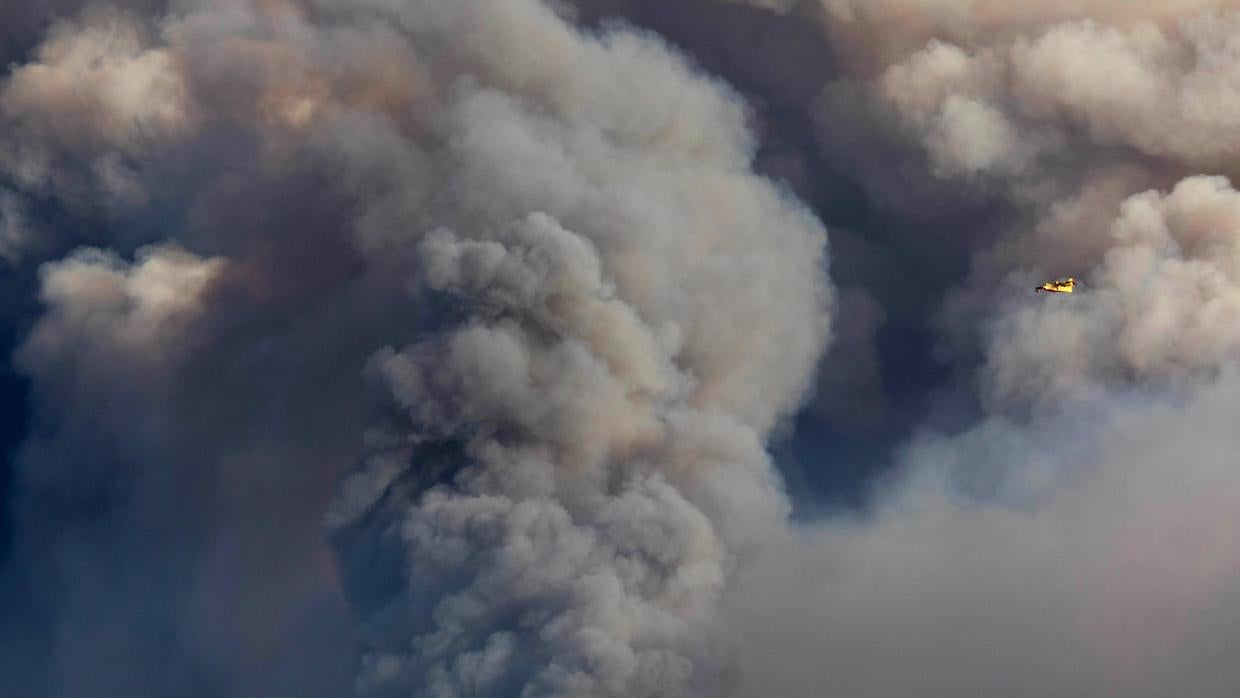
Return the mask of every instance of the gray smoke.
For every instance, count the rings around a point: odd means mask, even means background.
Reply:
[[[332,694],[359,653],[358,692],[380,694],[682,695],[709,689],[726,657],[709,633],[718,599],[738,560],[780,529],[788,508],[763,441],[800,403],[828,333],[823,226],[789,194],[749,170],[754,148],[743,103],[727,88],[699,75],[661,41],[626,29],[587,36],[537,1],[387,4],[179,3],[162,17],[100,7],[55,23],[0,90],[5,133],[0,164],[13,191],[5,245],[33,262],[50,253],[25,244],[24,202],[50,202],[93,225],[41,242],[53,250],[91,243],[41,267],[42,313],[17,355],[37,400],[36,428],[22,450],[15,585],[41,600],[18,628],[48,627],[18,679],[28,693],[54,695]],[[346,616],[316,516],[327,517],[357,629]],[[328,509],[332,482],[360,462]],[[92,655],[106,636],[114,638],[107,656]]]
[[[734,97],[698,80],[659,44],[624,32],[586,39],[531,4],[516,21],[502,12],[482,26],[486,47],[520,41],[520,32],[546,34],[554,51],[525,67],[504,51],[470,56],[488,77],[534,85],[531,94],[463,84],[446,107],[451,139],[444,155],[467,193],[495,214],[482,219],[453,212],[414,249],[422,285],[465,313],[454,326],[422,342],[375,355],[370,370],[392,395],[394,417],[372,437],[381,450],[349,480],[329,517],[347,551],[386,543],[395,577],[363,628],[370,646],[359,685],[364,693],[463,695],[677,695],[708,690],[719,661],[704,634],[735,558],[778,530],[787,508],[762,443],[778,418],[797,405],[826,334],[826,292],[819,279],[822,228],[772,185],[741,170],[749,148]],[[447,446],[458,460],[428,483],[425,474]],[[616,85],[645,83],[638,94],[616,92]]]
[[[980,404],[981,422],[950,435],[924,428],[895,453],[896,475],[879,490],[870,511],[797,528],[741,574],[725,601],[729,625],[746,632],[741,693],[779,695],[958,695],[962,693],[1034,695],[1229,695],[1240,682],[1227,654],[1236,641],[1233,597],[1240,583],[1235,536],[1235,443],[1229,427],[1237,390],[1234,288],[1235,190],[1225,176],[1234,170],[1231,115],[1223,106],[1231,91],[1234,3],[1044,3],[1027,9],[995,3],[826,3],[827,30],[854,74],[829,77],[816,109],[827,149],[858,164],[858,179],[901,217],[983,202],[1000,212],[988,231],[942,242],[968,241],[971,271],[944,299],[936,316],[943,357],[955,362]],[[1084,280],[1084,294],[1036,298],[1029,289],[1048,278],[1071,274]]]
[[[1240,196],[1235,189],[1235,3],[1209,0],[1043,2],[1027,8],[990,0],[580,1],[176,0],[171,2],[63,3],[0,10],[7,68],[0,86],[0,258],[22,340],[13,362],[31,386],[30,427],[17,456],[12,551],[0,575],[0,679],[27,696],[194,696],[1231,695],[1240,683],[1233,661],[1240,585],[1234,430],[1240,346]],[[790,523],[790,498],[768,449],[821,431],[880,439],[887,468],[860,509]],[[1034,296],[1032,285],[1067,274],[1084,281],[1073,296]],[[840,462],[829,437],[804,459]]]
[[[1219,381],[1176,401],[1146,392],[1085,402],[1030,422],[995,417],[959,436],[928,436],[915,442],[901,462],[906,473],[870,514],[794,530],[782,544],[773,545],[741,573],[725,603],[727,619],[743,636],[740,694],[790,696],[1013,695],[1229,695],[1240,682],[1232,657],[1240,614],[1233,599],[1240,588],[1237,504],[1236,438],[1233,423],[1240,383],[1231,369]]]

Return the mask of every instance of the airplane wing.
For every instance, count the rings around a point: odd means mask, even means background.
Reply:
[[[1059,280],[1047,282],[1038,287],[1035,287],[1035,292],[1064,293],[1073,293],[1076,280],[1071,278],[1067,278]]]

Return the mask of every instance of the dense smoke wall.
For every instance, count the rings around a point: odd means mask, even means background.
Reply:
[[[828,333],[829,290],[822,275],[825,229],[789,192],[749,171],[754,149],[742,100],[654,37],[627,30],[585,35],[540,2],[176,5],[163,15],[94,6],[50,24],[26,61],[12,68],[3,88],[6,261],[36,267],[39,311],[14,359],[33,384],[32,427],[19,455],[10,595],[33,602],[14,626],[6,670],[33,695],[433,694],[438,695],[678,695],[704,690],[728,656],[708,630],[734,565],[780,529],[788,507],[763,442],[800,404]],[[38,207],[53,208],[83,225],[38,229]]]
[[[1240,305],[1236,3],[1214,0],[1044,2],[1028,7],[990,0],[508,1],[178,0],[28,4],[0,9],[0,310],[12,350],[3,417],[22,433],[10,459],[0,578],[0,681],[27,696],[568,696],[1233,695],[1240,683],[1232,658],[1240,624],[1240,484],[1235,455]],[[1083,281],[1074,295],[1034,295],[1033,285],[1068,274]]]
[[[793,13],[819,22],[839,69],[823,77],[811,110],[827,158],[854,164],[856,178],[876,206],[871,225],[902,232],[910,221],[967,261],[967,272],[932,287],[937,356],[952,368],[941,392],[972,395],[974,416],[961,424],[955,398],[926,406],[921,425],[891,455],[893,466],[866,511],[796,528],[742,574],[725,604],[731,625],[746,629],[742,694],[796,695],[1021,694],[1228,695],[1239,681],[1227,658],[1237,614],[1236,471],[1230,424],[1235,408],[1235,245],[1233,115],[1225,105],[1233,85],[1235,3],[1045,3],[1029,8],[982,2],[803,3]],[[1083,279],[1085,293],[1047,299],[1029,293],[1043,279],[1068,275]],[[979,223],[943,231],[951,208],[984,211]],[[839,245],[833,271],[854,262]],[[908,246],[899,234],[882,244]]]

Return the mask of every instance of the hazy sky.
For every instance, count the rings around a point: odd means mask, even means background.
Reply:
[[[996,0],[620,0],[17,0],[0,13],[0,400],[0,683],[27,697],[582,696],[1233,696],[1240,688],[1240,436],[1240,190],[1240,3],[1221,0],[1050,0],[1027,6]],[[1064,275],[1082,280],[1074,295],[1034,294],[1033,286]]]

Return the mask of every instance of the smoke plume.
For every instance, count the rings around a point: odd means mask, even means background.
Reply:
[[[21,686],[49,695],[284,694],[339,690],[339,669],[361,658],[353,688],[363,694],[504,695],[678,695],[707,690],[723,660],[708,630],[735,562],[780,529],[788,508],[763,441],[800,403],[828,333],[823,226],[787,192],[748,170],[754,147],[742,101],[657,39],[627,29],[586,35],[539,2],[176,5],[164,16],[98,8],[56,22],[0,92],[7,129],[0,163],[15,194],[6,210],[6,248],[23,254],[22,200],[57,207],[94,225],[43,244],[69,253],[40,267],[41,312],[16,357],[35,387],[36,420],[20,457],[15,593],[41,597],[28,625],[49,624]],[[294,647],[289,663],[325,663],[326,683],[264,671]],[[343,590],[352,608],[318,610],[321,640],[301,640],[307,618]],[[337,582],[313,512],[326,519],[344,572]],[[360,463],[325,510],[332,482]],[[106,636],[119,638],[106,658],[90,654]]]
[[[1223,0],[1054,0],[1024,7],[995,0],[556,0],[67,1],[0,9],[0,305],[22,422],[5,509],[11,542],[0,565],[0,680],[22,696],[563,696],[1234,695],[1240,561],[1234,418],[1240,387],[1240,210],[1237,109],[1240,6]],[[1066,275],[1082,280],[1073,295],[1033,294],[1033,286]]]

